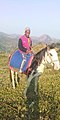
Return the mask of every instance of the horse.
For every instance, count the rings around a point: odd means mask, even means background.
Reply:
[[[54,69],[55,70],[59,70],[60,68],[60,66],[57,52],[56,52],[55,48],[51,48],[49,45],[48,47],[46,47],[41,50],[37,53],[35,54],[31,62],[31,65],[28,67],[27,68],[23,73],[27,75],[28,82],[27,83],[27,87],[25,89],[24,94],[26,97],[27,90],[29,87],[30,83],[33,78],[38,78],[44,71],[45,66],[48,64],[52,65]],[[12,70],[11,66],[9,66],[10,70],[10,74],[12,81],[12,85],[15,90],[15,81],[18,86],[18,80],[17,82],[18,74],[18,73],[16,69],[14,67]],[[37,90],[37,79],[36,82],[35,87],[36,85],[35,89],[35,93]],[[10,59],[12,59],[12,56],[15,54],[13,54]],[[10,63],[10,60],[9,61]]]

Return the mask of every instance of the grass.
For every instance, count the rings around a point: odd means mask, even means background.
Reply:
[[[26,77],[25,75],[21,75],[21,76],[18,87],[17,86],[15,90],[12,89],[12,87],[9,75],[8,60],[8,55],[5,54],[5,53],[1,53],[3,54],[0,54],[0,62],[1,60],[0,65],[0,120],[60,120],[60,70],[58,71],[53,70],[53,68],[47,67],[44,72],[39,78],[38,83],[38,94],[37,96],[34,92],[34,80],[32,81],[30,86],[28,90],[27,97],[27,99],[25,99],[23,95],[24,91],[27,81]],[[60,52],[59,54],[59,60],[60,58]],[[33,104],[30,103],[34,102],[33,103]]]

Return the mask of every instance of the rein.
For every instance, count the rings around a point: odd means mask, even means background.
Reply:
[[[35,56],[35,59],[34,59],[39,65],[39,62]]]
[[[51,60],[50,65],[51,63],[54,64],[54,62],[59,62],[59,60],[52,60],[51,56],[48,52],[48,56],[49,56]],[[47,60],[47,62],[48,62],[48,61]]]

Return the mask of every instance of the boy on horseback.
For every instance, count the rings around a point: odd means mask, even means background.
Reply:
[[[32,53],[31,49],[32,47],[32,41],[30,37],[29,38],[30,32],[30,28],[28,26],[26,29],[25,27],[25,31],[24,35],[19,38],[18,47],[21,53],[23,58],[20,69],[20,74],[22,71],[23,66],[24,67],[26,60],[26,58],[28,54]]]

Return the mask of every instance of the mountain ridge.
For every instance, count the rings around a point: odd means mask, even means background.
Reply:
[[[17,48],[18,47],[18,43],[19,37],[22,35],[16,34],[9,34],[1,32],[0,33],[0,51],[12,51],[12,50]],[[31,36],[33,43],[33,45],[40,44],[40,43],[49,44],[47,45],[54,43],[60,43],[60,38],[59,40],[57,39],[52,39],[49,35],[43,34],[42,35],[38,37],[34,36]]]

